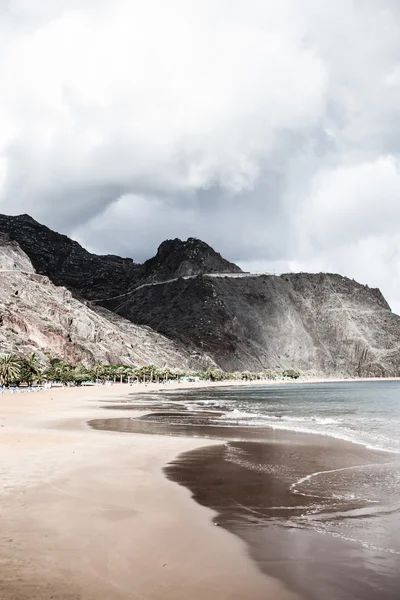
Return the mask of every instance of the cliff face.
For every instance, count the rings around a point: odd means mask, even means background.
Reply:
[[[84,297],[90,299],[105,298],[126,292],[131,284],[138,276],[140,265],[136,265],[130,258],[122,258],[110,255],[103,256],[91,254],[74,241],[65,236],[55,232],[37,222],[28,215],[12,216],[0,215],[0,231],[8,234],[10,238],[18,243],[21,248],[29,257],[36,272],[47,276],[57,285],[63,285]]]
[[[190,237],[187,241],[169,240],[161,244],[155,257],[140,265],[119,257],[92,255],[76,243],[24,215],[19,217],[0,216],[0,230],[9,234],[0,238],[3,254],[0,302],[4,322],[8,319],[8,329],[0,329],[2,347],[24,343],[28,338],[32,346],[49,343],[60,354],[95,357],[116,362],[152,362],[197,367],[214,363],[226,370],[260,370],[270,368],[295,368],[317,374],[364,376],[400,375],[400,317],[393,314],[379,290],[369,288],[349,279],[333,274],[290,274],[279,276],[249,276],[223,258],[204,242]],[[22,295],[12,293],[18,276],[18,286],[24,283]],[[69,288],[76,298],[63,288],[56,288],[51,282]],[[90,307],[78,300],[83,297],[90,301]],[[9,269],[19,270],[19,275],[10,274]],[[39,278],[35,270],[48,276]]]
[[[167,336],[180,341],[189,348],[194,347],[210,355],[223,369],[234,370],[296,367],[301,370],[318,374],[364,376],[400,375],[400,317],[393,314],[380,292],[338,275],[320,274],[289,274],[281,276],[251,276],[247,277],[205,276],[158,285],[142,287],[113,309],[137,323],[144,323]]]
[[[84,303],[73,297],[70,291],[63,287],[54,285],[47,277],[35,273],[31,261],[15,241],[10,240],[7,235],[0,234],[0,352],[13,352],[26,355],[31,352],[36,352],[38,356],[44,358],[46,352],[73,362],[83,362],[88,364],[98,359],[106,363],[117,363],[137,365],[152,363],[180,367],[201,367],[213,363],[198,354],[191,355],[180,344],[170,340],[146,327],[136,325],[100,307],[91,308]]]

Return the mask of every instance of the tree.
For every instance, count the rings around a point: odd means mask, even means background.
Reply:
[[[80,364],[73,369],[70,374],[71,379],[75,384],[79,386],[80,385],[85,381],[91,379],[91,376],[87,369],[84,365]]]
[[[116,369],[116,373],[120,378],[120,383],[122,383],[124,378],[125,378],[126,374],[126,367],[122,366],[120,366]]]
[[[95,361],[92,366],[90,370],[91,373],[95,381],[99,379],[101,379],[105,372],[105,366],[99,361]]]
[[[72,379],[72,373],[74,367],[67,362],[61,359],[57,358],[50,359],[50,364],[48,368],[44,371],[43,376],[47,379],[51,381],[60,381],[64,383]]]
[[[25,382],[29,385],[31,385],[34,379],[38,377],[40,373],[40,365],[35,353],[31,353],[28,357],[23,357],[19,359],[20,365],[20,372],[19,377],[21,381]]]
[[[8,353],[0,356],[0,384],[8,386],[10,382],[14,382],[18,380],[20,376],[21,367],[20,362],[18,357],[12,354]]]
[[[204,374],[205,378],[211,381],[220,381],[224,379],[224,372],[219,369],[214,369],[210,366],[205,372]]]
[[[296,370],[292,369],[286,369],[283,373],[283,377],[294,379],[296,379],[300,377],[300,372]]]

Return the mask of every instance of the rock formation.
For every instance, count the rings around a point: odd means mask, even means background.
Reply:
[[[7,234],[0,234],[0,352],[11,352],[25,355],[34,352],[44,360],[46,354],[56,357],[61,357],[73,363],[81,362],[89,364],[96,360],[100,360],[105,363],[119,363],[129,365],[155,364],[187,368],[192,367],[200,368],[214,363],[195,352],[191,355],[183,346],[168,339],[145,326],[137,326],[121,317],[97,306],[90,307],[84,302],[77,299],[64,287],[54,285],[48,277],[36,273],[28,256]]]
[[[62,285],[83,297],[92,300],[104,300],[122,295],[138,285],[151,282],[168,280],[176,277],[196,275],[200,273],[229,272],[242,272],[239,267],[225,260],[209,246],[201,241],[190,237],[185,243],[178,239],[168,240],[161,244],[155,257],[147,261],[142,265],[133,262],[132,258],[123,258],[112,255],[92,255],[75,241],[40,224],[27,214],[16,216],[0,215],[0,231],[8,234],[29,257],[36,272],[47,276],[57,285]]]
[[[76,242],[61,234],[55,232],[39,223],[28,215],[21,215],[13,217],[0,214],[0,232],[8,233],[11,239],[15,240],[31,260],[34,270],[39,274],[47,275],[56,285],[62,285],[79,293],[83,297],[90,299],[101,298],[120,294],[127,290],[130,284],[137,276],[137,272],[141,265],[136,265],[131,258],[122,258],[110,255],[100,256],[89,253]]]
[[[195,238],[190,238],[185,242],[178,239],[164,241],[159,247],[156,256],[145,262],[141,271],[141,282],[159,282],[181,277],[189,277],[201,274],[216,273],[242,273],[241,269],[236,265],[226,260],[218,253],[213,250],[209,245],[202,241]]]
[[[228,370],[255,370],[296,367],[302,371],[317,374],[360,376],[400,375],[400,317],[393,314],[380,292],[338,275],[324,274],[288,274],[280,276],[265,275],[242,277],[220,276],[199,276],[189,280],[180,279],[163,285],[143,286],[115,306],[114,310],[135,322],[145,324],[169,337],[181,341],[186,347],[199,349],[211,356],[221,368]]]
[[[51,292],[53,307],[40,312],[40,302],[22,304],[21,297],[12,294],[15,275],[2,274],[3,318],[34,320],[38,329],[47,317],[50,329],[56,322],[62,338],[68,331],[79,347],[76,352],[93,356],[120,356],[120,362],[139,360],[165,361],[170,364],[195,365],[215,364],[226,370],[293,368],[316,374],[359,376],[400,376],[400,317],[394,315],[380,292],[339,275],[325,274],[248,275],[224,259],[207,244],[193,238],[186,241],[169,240],[161,244],[155,257],[140,265],[127,258],[91,255],[77,243],[41,225],[26,215],[18,217],[0,216],[0,230],[10,235],[1,242],[7,249],[3,270],[14,264],[28,290],[40,283],[33,271],[46,275],[54,284],[67,287],[75,298],[63,288],[57,289],[45,277],[40,285]],[[101,333],[90,324],[73,329],[67,324],[72,312],[75,325],[82,319],[92,324],[101,318]],[[21,340],[20,330],[11,324],[1,344],[10,343],[11,335]],[[106,331],[111,331],[111,322],[119,333],[113,347]],[[58,352],[68,352],[64,337]],[[22,257],[19,245],[28,257]],[[90,301],[90,307],[78,299]]]

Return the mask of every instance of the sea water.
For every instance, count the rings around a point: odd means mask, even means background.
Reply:
[[[190,489],[196,501],[213,509],[215,523],[240,536],[247,544],[250,554],[262,570],[283,580],[288,586],[308,600],[400,600],[400,381],[372,381],[368,382],[293,383],[222,387],[172,391],[164,390],[152,396],[142,396],[148,411],[154,406],[153,413],[138,418],[103,419],[92,423],[93,427],[120,431],[203,437],[220,441],[178,457],[164,469],[169,478]]]
[[[257,431],[258,443],[247,442],[244,434],[220,447],[191,452],[187,460],[178,461],[167,470],[171,478],[189,487],[198,501],[220,512],[216,519],[228,529],[241,536],[248,544],[252,555],[267,573],[280,577],[292,588],[311,600],[400,600],[400,382],[361,382],[290,384],[181,391],[173,398],[191,411],[217,410],[216,415],[202,422],[208,436],[211,429],[243,432]],[[271,444],[271,429],[280,435]],[[285,431],[293,432],[292,438],[281,437]]]
[[[400,453],[400,381],[373,381],[369,382],[347,382],[286,384],[276,384],[261,386],[213,388],[177,392],[183,397],[181,403],[193,410],[209,407],[224,411],[223,415],[213,420],[214,425],[256,427],[268,426],[277,429],[282,429],[327,435],[362,444],[371,448]],[[174,393],[174,401],[178,399]]]

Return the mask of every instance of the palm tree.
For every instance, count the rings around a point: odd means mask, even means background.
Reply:
[[[56,358],[50,359],[50,365],[39,375],[49,381],[55,382],[60,381],[66,383],[73,380],[73,375],[75,366],[62,359]]]
[[[71,382],[72,380],[76,385],[80,385],[85,381],[90,380],[91,376],[86,366],[82,364],[79,364],[73,368],[70,373]]]
[[[95,380],[96,381],[101,378],[104,374],[105,368],[103,364],[99,361],[95,361],[90,370],[92,375]]]
[[[136,370],[135,368],[131,366],[132,367],[127,366],[125,370],[125,375],[127,376],[128,382],[129,383],[136,378]]]
[[[127,373],[126,372],[126,367],[122,366],[119,366],[115,371],[118,376],[119,374],[120,379],[120,383],[123,383],[123,380]]]
[[[8,353],[0,356],[0,384],[8,386],[10,382],[18,380],[20,373],[21,369],[20,364],[18,357],[12,354]]]
[[[28,357],[24,359],[24,364],[28,386],[32,383],[33,379],[39,375],[40,371],[40,365],[35,353],[33,351]]]

